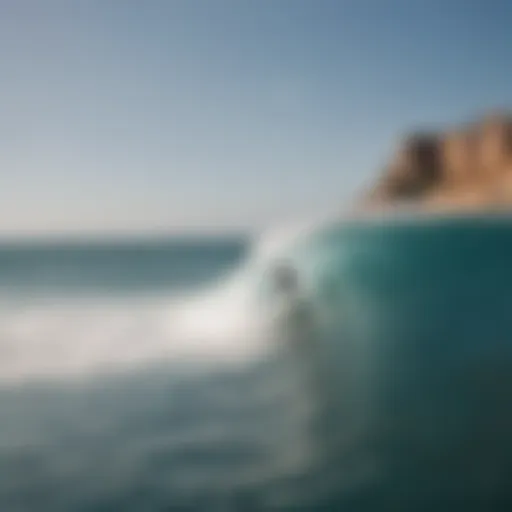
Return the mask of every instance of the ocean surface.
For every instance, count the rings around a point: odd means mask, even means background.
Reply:
[[[258,239],[157,239],[141,241],[64,243],[12,242],[0,244],[0,510],[52,512],[338,510],[343,511],[504,510],[509,501],[508,489],[512,465],[512,269],[512,221],[492,218],[403,223],[392,221],[328,227],[289,237],[280,232]],[[301,314],[275,297],[271,280],[272,265],[283,260],[298,270],[303,294]]]

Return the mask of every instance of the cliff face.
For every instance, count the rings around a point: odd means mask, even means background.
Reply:
[[[458,129],[433,133],[418,133],[405,138],[397,149],[394,156],[373,188],[363,198],[362,204],[365,208],[384,207],[398,204],[405,201],[414,203],[423,208],[496,208],[512,206],[512,115],[504,114],[493,114],[474,123],[468,124]]]

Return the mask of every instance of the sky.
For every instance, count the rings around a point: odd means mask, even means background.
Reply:
[[[117,0],[0,0],[0,235],[69,232],[208,232],[260,229],[291,218],[344,207],[375,178],[399,137],[412,129],[462,122],[490,108],[512,106],[512,4],[506,0]]]

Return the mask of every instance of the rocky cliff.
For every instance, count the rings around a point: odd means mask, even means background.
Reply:
[[[427,209],[492,208],[512,207],[512,114],[504,113],[495,113],[455,129],[430,133],[416,133],[404,138],[376,184],[362,199],[362,207],[367,208],[384,207],[408,202]]]

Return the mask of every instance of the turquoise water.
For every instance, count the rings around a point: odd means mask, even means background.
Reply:
[[[175,241],[93,245],[3,246],[0,255],[0,511],[207,511],[330,510],[355,511],[506,510],[510,500],[508,485],[512,467],[512,340],[512,220],[489,218],[372,222],[325,226],[278,247],[262,258],[242,240]],[[284,259],[298,269],[303,301],[309,307],[308,328],[294,328],[292,315],[265,321],[272,304],[270,268]]]

